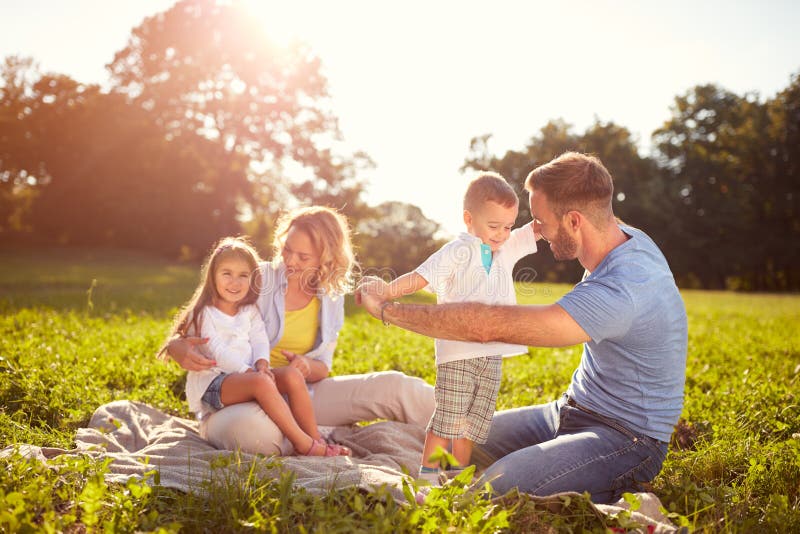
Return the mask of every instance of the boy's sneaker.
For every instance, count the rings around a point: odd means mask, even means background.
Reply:
[[[462,468],[449,468],[442,472],[444,478],[446,482],[453,479],[463,472],[465,470]]]
[[[433,486],[441,486],[441,471],[437,468],[431,468],[421,467],[417,478],[429,482]]]

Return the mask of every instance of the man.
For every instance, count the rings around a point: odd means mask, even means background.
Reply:
[[[669,438],[682,409],[687,343],[687,326],[685,308],[665,258],[650,238],[640,230],[620,224],[612,213],[613,178],[596,157],[569,152],[532,171],[526,180],[532,218],[557,260],[578,259],[586,271],[583,280],[555,304],[540,306],[499,306],[471,303],[436,305],[401,304],[384,299],[384,282],[372,278],[361,285],[358,298],[370,313],[384,321],[431,337],[481,342],[498,341],[542,347],[562,347],[583,343],[583,355],[565,395],[554,402],[495,413],[488,442],[478,451],[493,462],[483,474],[500,494],[514,487],[533,494],[545,495],[563,491],[588,491],[596,503],[615,502],[624,491],[638,491],[659,472],[667,452]]]

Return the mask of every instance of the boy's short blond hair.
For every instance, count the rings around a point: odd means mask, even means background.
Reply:
[[[493,172],[483,172],[470,182],[465,193],[463,203],[463,209],[467,211],[474,212],[479,209],[487,202],[491,201],[505,207],[518,206],[519,202],[518,196],[511,186],[500,174]]]

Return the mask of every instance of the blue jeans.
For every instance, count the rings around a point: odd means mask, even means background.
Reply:
[[[618,422],[580,407],[568,404],[566,395],[560,399],[547,404],[502,411],[495,414],[488,442],[476,448],[473,458],[478,465],[491,463],[483,475],[497,493],[502,494],[515,487],[521,491],[542,496],[564,491],[589,492],[594,503],[612,503],[619,499],[623,492],[642,491],[641,483],[651,481],[659,472],[667,453],[668,444],[629,430]]]

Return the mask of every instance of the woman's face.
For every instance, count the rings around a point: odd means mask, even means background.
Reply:
[[[283,247],[282,254],[283,261],[286,267],[286,273],[288,278],[295,278],[300,277],[305,283],[302,285],[312,285],[312,282],[321,264],[319,253],[314,246],[308,234],[304,231],[291,227],[287,234],[286,240]]]

